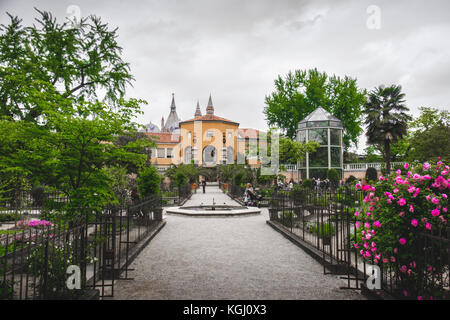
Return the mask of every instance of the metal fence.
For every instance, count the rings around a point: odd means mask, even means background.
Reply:
[[[186,184],[180,187],[177,187],[171,183],[170,185],[165,185],[161,187],[163,206],[179,206],[181,205],[192,196],[192,187],[190,184]]]
[[[128,279],[129,266],[141,242],[156,226],[162,218],[161,197],[156,196],[138,202],[131,206],[110,206],[100,211],[80,210],[73,219],[57,219],[52,223],[42,220],[30,220],[24,215],[21,220],[14,222],[14,227],[3,231],[0,235],[0,299],[93,299],[101,297],[112,297],[114,293],[114,281],[120,279]],[[73,288],[68,282],[69,273],[74,271],[73,284]]]
[[[398,298],[426,295],[438,298],[449,299],[450,228],[433,233],[421,234],[416,244],[417,249],[413,276],[405,274],[401,267],[395,264],[375,263],[373,255],[370,260],[363,259],[357,249],[353,246],[357,232],[354,211],[362,205],[364,197],[364,193],[351,189],[327,190],[315,191],[308,188],[294,194],[285,192],[281,193],[275,193],[269,203],[269,210],[270,220],[302,242],[320,257],[323,263],[324,273],[340,274],[346,282],[344,289],[367,289],[367,284],[376,271],[374,265],[379,267],[381,290],[375,290],[377,294],[386,293]]]

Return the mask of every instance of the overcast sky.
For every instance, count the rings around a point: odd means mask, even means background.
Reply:
[[[136,79],[134,86],[128,90],[128,96],[145,99],[149,102],[137,122],[144,123],[152,122],[160,126],[161,116],[167,118],[171,100],[171,92],[175,94],[178,115],[184,120],[193,117],[198,98],[204,114],[209,94],[211,93],[217,115],[239,122],[241,127],[250,127],[265,130],[267,126],[263,112],[265,96],[272,92],[274,79],[280,74],[285,74],[291,70],[317,67],[321,71],[342,76],[346,75],[357,78],[360,87],[371,89],[378,85],[401,84],[406,94],[407,104],[413,114],[417,115],[419,106],[430,106],[449,110],[450,100],[450,2],[446,0],[392,0],[388,1],[342,0],[159,0],[152,1],[134,0],[113,1],[62,0],[0,0],[0,23],[7,23],[6,11],[23,18],[26,25],[36,16],[33,7],[53,12],[56,17],[63,19],[71,14],[69,6],[76,5],[83,17],[92,14],[100,16],[112,27],[119,27],[119,43],[124,49],[123,58],[131,64],[131,70]],[[368,9],[373,4],[380,9],[380,25],[376,24],[376,12]],[[365,137],[361,137],[359,151],[363,149]]]

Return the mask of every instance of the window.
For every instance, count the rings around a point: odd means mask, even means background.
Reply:
[[[160,158],[165,158],[165,148],[158,148],[157,151],[157,157]]]
[[[172,148],[168,148],[166,149],[167,153],[167,158],[173,158],[173,150]]]
[[[341,130],[337,129],[330,129],[330,145],[340,146],[341,142]]]
[[[334,167],[340,167],[341,165],[341,148],[339,147],[331,147],[331,166]]]
[[[309,140],[315,141],[322,145],[328,145],[328,129],[310,129],[309,132]]]
[[[306,141],[306,130],[301,130],[300,132],[299,130],[298,138],[298,142],[305,143]]]
[[[230,131],[228,134],[228,139],[231,139],[232,138],[232,134]]]
[[[233,147],[229,146],[228,148],[227,146],[226,153],[226,160],[228,164],[233,164],[234,162],[234,151]]]
[[[212,138],[214,134],[213,135],[213,131],[207,131],[206,135],[208,136],[206,137]]]
[[[185,148],[185,155],[184,153],[185,164],[187,164],[191,163],[192,157],[192,148],[189,146]]]
[[[310,167],[328,167],[328,148],[326,147],[321,147],[323,148],[318,148],[315,153],[310,154],[309,159]]]

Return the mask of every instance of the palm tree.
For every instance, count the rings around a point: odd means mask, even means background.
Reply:
[[[394,85],[389,87],[379,86],[369,93],[368,99],[364,107],[366,117],[364,123],[368,126],[366,135],[368,138],[368,143],[372,145],[378,145],[384,149],[384,156],[386,164],[387,174],[390,174],[390,167],[391,155],[390,148],[391,144],[396,142],[407,134],[407,123],[413,119],[406,113],[410,110],[406,107],[404,98],[405,94],[401,92],[403,87]]]

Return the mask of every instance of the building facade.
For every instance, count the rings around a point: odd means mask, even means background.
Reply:
[[[177,165],[181,163],[188,164],[193,163],[200,166],[213,167],[219,164],[245,163],[256,168],[259,164],[256,153],[256,147],[259,141],[259,131],[251,128],[240,129],[238,122],[215,115],[215,111],[211,96],[209,97],[205,113],[203,116],[199,101],[197,103],[193,118],[183,121],[177,116],[175,98],[173,94],[169,115],[166,121],[162,117],[161,124],[161,129],[151,123],[145,126],[146,134],[154,140],[157,147],[152,150],[150,162],[163,172],[173,164]]]

